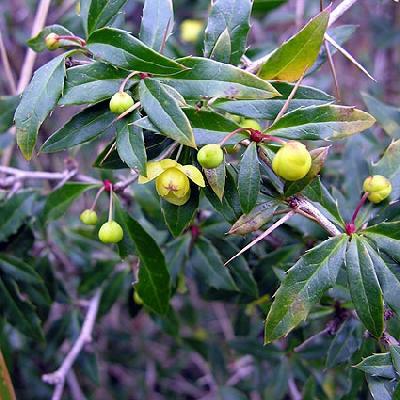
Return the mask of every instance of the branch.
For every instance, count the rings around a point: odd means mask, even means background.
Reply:
[[[1,30],[0,32],[0,53],[2,62],[4,67],[4,71],[7,83],[10,91],[13,95],[16,94],[17,89],[16,86],[16,82],[10,65],[6,49],[3,40]]]
[[[86,344],[92,342],[92,334],[97,314],[102,291],[98,288],[94,296],[90,301],[89,307],[78,338],[64,360],[60,368],[53,372],[42,376],[43,381],[47,383],[55,386],[52,398],[52,400],[61,400],[64,388],[65,381],[67,376],[70,371],[72,366]]]
[[[329,20],[328,27],[330,27],[333,23],[353,6],[357,1],[358,0],[345,0],[341,3],[331,12]]]
[[[341,234],[337,227],[331,222],[312,204],[304,197],[301,194],[296,197],[296,205],[293,207],[295,212],[296,209],[301,210],[305,212],[304,216],[310,216],[312,220],[316,221],[332,236],[337,236]]]
[[[233,260],[238,257],[249,249],[257,243],[266,237],[281,225],[288,221],[295,213],[294,209],[286,214],[280,219],[269,227],[268,229],[247,245],[234,256],[224,263],[225,266]]]
[[[38,54],[29,48],[26,53],[25,57],[20,74],[15,94],[21,94],[26,87],[31,79],[34,65],[37,55]],[[38,7],[33,24],[31,36],[36,36],[43,28],[45,24],[51,0],[41,0]],[[6,149],[5,147],[1,160],[1,165],[5,166],[9,165],[12,157],[15,145],[15,142],[12,142]],[[10,132],[14,134],[16,133],[15,126]]]

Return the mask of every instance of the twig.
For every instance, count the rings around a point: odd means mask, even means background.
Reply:
[[[292,100],[296,93],[304,77],[305,73],[305,72],[304,72],[300,78],[297,81],[287,99],[284,104],[282,108],[279,112],[272,124],[273,125],[283,116],[288,109],[290,101]],[[305,69],[305,71],[309,68],[308,67],[308,65]]]
[[[78,380],[74,371],[71,369],[69,373],[67,374],[66,378],[70,393],[73,400],[85,400],[86,398],[82,391]]]
[[[310,215],[314,221],[316,221],[332,236],[337,236],[341,234],[337,227],[331,222],[313,205],[304,197],[301,195],[296,196],[296,207],[293,209],[301,210],[305,212],[304,216]]]
[[[7,84],[8,84],[10,92],[14,95],[15,95],[17,91],[17,87],[15,78],[12,71],[9,61],[7,53],[2,36],[1,30],[0,32],[0,52],[1,58],[4,68],[5,75]]]
[[[329,20],[328,27],[330,27],[333,23],[353,6],[357,1],[358,0],[345,0],[342,2],[331,12]]]
[[[76,175],[75,171],[66,171],[61,173],[59,172],[53,172],[31,171],[27,171],[5,166],[0,166],[0,172],[14,177],[14,180],[19,180],[21,181],[26,179],[49,180],[65,180],[66,176],[69,179],[73,177],[78,181],[95,184],[101,184],[101,181],[98,180],[89,176],[81,175]]]
[[[17,88],[17,92],[18,94],[22,92],[28,84],[31,78],[34,64],[37,55],[38,54],[31,49],[28,49],[25,57],[20,76]],[[51,0],[41,0],[38,7],[33,24],[31,35],[32,37],[37,35],[43,28],[45,24],[48,13]]]
[[[336,97],[339,102],[341,97],[336,70],[332,56],[329,46],[326,41],[325,39],[324,41],[324,45],[329,65],[332,75],[334,81]]]
[[[329,34],[325,33],[324,37],[326,41],[327,41],[333,46],[341,53],[347,58],[357,67],[366,75],[372,80],[376,83],[376,80],[368,71],[365,67],[356,60],[354,58],[349,52],[338,44]]]
[[[268,229],[247,245],[234,256],[229,259],[229,260],[225,262],[225,266],[245,252],[257,243],[262,240],[275,230],[277,228],[281,225],[285,223],[295,214],[295,213],[294,209],[285,215],[280,219],[269,227]]]
[[[86,344],[92,342],[92,334],[94,327],[102,291],[102,290],[98,288],[94,296],[90,301],[89,307],[78,338],[64,360],[59,369],[58,369],[52,373],[48,374],[42,376],[43,381],[47,383],[55,386],[52,398],[52,400],[61,400],[64,388],[65,380],[67,375],[70,371],[72,366]]]

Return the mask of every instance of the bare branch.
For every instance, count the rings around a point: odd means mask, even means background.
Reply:
[[[14,95],[14,93],[15,95],[17,90],[15,78],[12,71],[9,61],[7,53],[3,40],[1,30],[0,32],[0,54],[4,69],[6,79],[6,83],[8,84],[10,92]]]
[[[67,376],[70,371],[72,366],[86,344],[92,342],[92,334],[94,327],[102,291],[102,290],[98,288],[94,296],[90,301],[88,310],[79,335],[76,341],[70,351],[65,358],[60,368],[53,372],[42,376],[43,381],[47,383],[55,386],[52,398],[52,400],[61,400],[64,388],[65,381]]]
[[[228,264],[233,260],[238,257],[249,249],[257,243],[262,240],[275,230],[277,228],[281,225],[288,221],[295,213],[296,212],[292,210],[285,215],[280,219],[269,227],[268,229],[247,245],[234,256],[232,257],[227,261],[226,261],[224,265]]]
[[[333,23],[353,6],[357,1],[358,0],[345,0],[341,3],[331,12],[329,20],[328,27],[332,25]]]

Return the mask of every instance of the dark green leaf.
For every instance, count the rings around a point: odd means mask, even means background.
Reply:
[[[22,191],[15,194],[8,200],[0,204],[0,242],[5,241],[10,236],[16,233],[20,227],[27,219],[31,215],[32,207],[33,192],[27,191]]]
[[[111,274],[116,264],[115,260],[108,261],[103,261],[99,260],[101,261],[97,261],[94,267],[89,269],[83,273],[81,281],[78,290],[80,294],[85,295],[96,289],[100,287],[103,283]]]
[[[87,46],[97,59],[102,60],[119,67],[132,71],[146,72],[161,75],[167,75],[177,73],[187,68],[174,61],[158,53],[127,32],[121,30],[109,28],[104,28],[95,32],[89,37]]]
[[[71,182],[67,182],[67,183],[55,191],[50,193],[50,194],[47,198],[42,217],[44,222],[57,219],[63,216],[63,215],[75,199],[76,199],[84,192],[97,186],[84,183]]]
[[[396,345],[391,345],[389,348],[390,353],[392,362],[392,364],[397,374],[399,374],[400,372],[400,346]]]
[[[128,278],[128,271],[124,270],[126,271],[121,271],[114,274],[111,278],[109,282],[104,287],[100,301],[99,309],[98,314],[98,318],[102,317],[108,313],[114,304],[121,295],[123,291],[124,284]]]
[[[359,364],[355,365],[355,367],[363,371],[369,375],[376,376],[388,379],[394,379],[396,376],[395,371],[393,367],[390,353],[383,353],[379,354],[375,354],[368,357],[362,360]]]
[[[140,32],[140,39],[148,46],[157,51],[161,51],[163,45],[171,34],[174,24],[174,17],[172,0],[145,0],[143,11],[143,15]]]
[[[294,85],[286,82],[270,82],[273,86],[281,95],[269,99],[263,100],[219,99],[212,103],[212,107],[218,110],[223,111],[253,119],[266,119],[271,120],[275,119],[279,112],[282,108],[293,89]],[[325,104],[334,101],[333,97],[317,89],[306,86],[299,86],[293,98],[289,103],[288,112],[292,111],[301,107],[306,107]]]
[[[14,117],[15,112],[20,100],[20,96],[0,96],[0,134],[6,131],[13,125]]]
[[[360,238],[359,236],[353,235],[348,247],[346,255],[346,266],[349,286],[352,299],[357,314],[368,330],[376,337],[380,337],[383,331],[384,325],[384,319],[383,315],[384,311],[383,297],[379,282],[375,272],[373,263],[369,254],[365,239]]]
[[[4,254],[5,255],[0,255],[0,273],[4,273],[9,278],[14,280],[18,282],[23,282],[32,285],[43,286],[43,281],[40,275],[28,264],[17,258],[13,256],[9,256]]]
[[[142,226],[121,209],[117,209],[117,214],[119,219],[124,221],[127,231],[125,232],[135,244],[137,256],[140,258],[140,265],[138,279],[138,283],[134,286],[144,303],[150,310],[158,314],[164,314],[168,311],[170,295],[170,277],[166,266],[164,257],[157,244],[151,236],[144,230]]]
[[[210,55],[210,59],[224,63],[229,63],[229,62],[231,55],[232,50],[231,47],[231,40],[228,29],[225,29],[220,35]]]
[[[134,125],[133,122],[139,119],[140,115],[137,113],[131,113],[130,115],[117,122],[116,127],[117,128],[116,143],[117,150],[120,157],[130,168],[138,172],[142,175],[146,176],[146,164],[147,158],[145,149],[143,133],[142,129]]]
[[[396,400],[392,396],[395,386],[395,382],[384,379],[377,377],[372,376],[367,374],[367,378],[369,390],[374,400]]]
[[[345,138],[360,132],[370,127],[375,123],[375,119],[371,115],[367,113],[351,107],[332,105],[321,105],[319,106],[312,106],[298,109],[286,114],[274,124],[266,130],[266,133],[289,139],[312,140],[319,140],[324,139],[337,140]]]
[[[331,195],[326,187],[322,183],[318,177],[311,182],[311,184],[306,187],[303,193],[307,198],[313,202],[319,203],[322,207],[325,210],[329,213],[329,217],[336,223],[340,225],[344,224],[343,218],[340,214],[338,207],[337,200]]]
[[[93,32],[108,25],[112,23],[117,16],[121,9],[125,4],[128,0],[80,0],[80,14],[83,21],[83,24],[86,34],[89,35]]]
[[[240,63],[240,59],[246,50],[247,35],[250,28],[250,16],[252,8],[252,0],[216,0],[213,4],[209,13],[208,24],[205,33],[204,53],[206,57],[210,57],[214,56],[217,61],[221,61],[236,65]],[[230,48],[229,55],[225,61],[219,57],[215,57],[218,52],[218,46],[222,47],[223,43],[225,48]],[[221,39],[225,34],[225,39]],[[229,38],[229,42],[225,41]]]
[[[249,99],[267,99],[272,97],[279,96],[279,92],[268,82],[261,79],[237,67],[198,57],[187,57],[176,60],[181,64],[189,69],[169,77],[162,78],[162,81],[175,88],[184,98],[197,99],[207,97],[240,98]]]
[[[47,26],[35,36],[31,38],[27,41],[27,45],[36,52],[42,52],[48,50],[45,41],[46,37],[51,33],[55,33],[61,36],[70,36],[74,34],[63,26],[55,24],[56,25]]]
[[[187,145],[192,147],[196,147],[192,129],[189,120],[181,109],[176,99],[172,96],[169,89],[158,81],[154,79],[145,79],[140,82],[139,89],[141,103],[150,120],[158,129],[160,133],[182,144]]]
[[[111,65],[99,62],[96,62],[91,64],[78,66],[67,69],[64,92],[59,101],[59,105],[68,105],[93,104],[109,98],[117,92],[122,82],[128,75],[127,71],[117,68]],[[124,88],[129,89],[133,84],[134,80],[129,80]]]
[[[247,148],[242,158],[240,165],[240,169],[238,181],[238,186],[240,202],[243,212],[247,214],[255,207],[260,189],[260,181],[261,177],[260,173],[258,156],[257,151],[257,144],[253,141]]]
[[[87,143],[93,140],[98,136],[106,131],[111,126],[116,116],[108,110],[108,105],[104,103],[100,103],[100,104],[90,107],[73,116],[64,126],[50,136],[41,148],[41,152],[48,153],[61,151],[80,144]]]
[[[30,84],[24,92],[20,103],[17,108],[15,115],[17,143],[26,159],[30,160],[37,139],[38,131],[40,127],[50,112],[54,109],[63,90],[65,69],[64,61],[66,55],[64,54],[53,59],[53,60],[39,68],[35,73]]]
[[[344,322],[336,334],[329,348],[326,363],[327,368],[332,368],[342,363],[350,361],[354,353],[361,347],[362,341],[362,333],[360,328],[361,326],[357,320],[349,319]]]
[[[199,193],[197,189],[192,191],[190,198],[187,203],[181,206],[177,206],[170,203],[162,199],[161,204],[162,212],[166,223],[170,231],[174,237],[181,235],[186,228],[190,225],[198,208],[199,202]]]
[[[304,28],[274,51],[261,67],[257,75],[264,79],[275,79],[287,81],[294,81],[299,79],[304,73],[317,59],[324,36],[329,20],[329,9],[323,11],[318,15],[307,23]]]
[[[388,135],[394,138],[400,138],[400,109],[396,107],[386,104],[374,97],[370,95],[363,93],[362,96],[364,101],[367,106],[369,112],[375,117],[377,121]]]
[[[2,311],[6,316],[9,322],[19,330],[20,332],[37,340],[43,341],[43,333],[40,325],[40,321],[36,315],[34,307],[29,301],[29,299],[22,299],[17,284],[13,281],[6,280],[0,276],[0,294],[2,301]]]
[[[377,252],[367,243],[366,244],[367,249],[375,270],[380,286],[382,290],[385,303],[399,315],[400,315],[400,299],[398,294],[400,293],[400,282],[399,278],[389,267],[389,266]]]
[[[183,111],[188,118],[192,126],[196,144],[199,145],[203,145],[211,143],[219,143],[227,134],[240,127],[236,123],[215,112],[209,111],[199,111],[189,108],[184,108]],[[152,124],[148,117],[144,117],[135,123],[135,125],[154,132],[159,132],[159,130],[156,126]],[[227,140],[226,144],[235,144],[248,137],[248,136],[242,133],[239,133]]]
[[[384,251],[388,255],[400,262],[400,222],[399,222],[386,223],[382,223],[378,225],[374,225],[364,230],[363,232],[366,236],[374,241],[380,249]]]
[[[334,285],[340,268],[343,264],[347,241],[348,239],[346,235],[340,235],[323,242],[309,251],[289,270],[287,275],[281,286],[275,294],[275,299],[266,320],[265,333],[265,342],[267,343],[286,335],[302,321],[306,318],[312,306],[317,303],[326,290]]]
[[[220,256],[214,246],[206,238],[198,238],[195,243],[193,248],[192,263],[195,272],[203,284],[216,289],[221,289],[233,291],[237,291],[238,289],[232,277],[229,272],[228,268],[225,267]]]

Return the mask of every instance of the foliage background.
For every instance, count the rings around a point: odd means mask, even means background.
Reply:
[[[114,252],[98,244],[91,233],[82,229],[78,217],[81,210],[90,205],[92,198],[85,195],[75,202],[63,218],[49,226],[50,233],[45,244],[41,232],[32,233],[31,224],[26,224],[9,240],[0,244],[0,251],[26,256],[45,277],[54,304],[50,311],[44,306],[46,344],[22,336],[3,320],[0,341],[19,399],[49,399],[53,389],[41,380],[42,375],[57,368],[78,333],[85,309],[83,301],[103,280],[110,287],[108,302],[104,303],[94,333],[94,340],[80,356],[68,381],[65,399],[147,399],[253,399],[364,399],[370,397],[362,374],[331,360],[335,368],[325,369],[326,355],[333,337],[319,338],[298,355],[291,350],[308,336],[323,329],[327,321],[328,306],[314,311],[308,324],[277,344],[262,347],[263,323],[270,297],[277,287],[280,275],[324,234],[319,227],[299,218],[278,231],[254,250],[247,259],[256,280],[246,282],[247,304],[238,304],[238,298],[218,294],[216,302],[207,300],[199,278],[194,272],[196,259],[188,263],[179,251],[183,244],[171,239],[162,220],[158,204],[144,187],[135,186],[135,200],[141,207],[133,206],[135,216],[143,221],[166,252],[169,268],[186,270],[186,281],[181,281],[172,302],[174,312],[163,318],[149,315],[132,302],[131,281],[136,261],[121,262]],[[359,196],[362,181],[370,162],[377,160],[392,137],[400,137],[400,110],[389,108],[362,94],[367,92],[381,101],[396,106],[400,100],[399,70],[400,66],[400,5],[390,0],[362,0],[340,18],[340,25],[347,24],[347,32],[352,32],[345,46],[379,81],[375,84],[338,53],[334,58],[343,102],[368,110],[381,122],[368,132],[335,145],[322,173],[325,180],[340,190],[335,193],[344,216],[349,216]],[[283,42],[320,9],[317,1],[289,0],[263,3],[283,3],[270,12],[254,13],[249,38],[249,57],[260,56]],[[2,0],[0,4],[0,23],[1,33],[15,76],[19,75],[38,2],[21,0],[10,2]],[[31,165],[16,153],[12,163],[19,168],[62,172],[66,156],[76,161],[82,173],[91,175],[95,152],[93,146],[83,146],[80,150],[34,157]],[[218,216],[205,209],[199,217],[205,221],[202,233],[219,251],[230,253],[229,246],[242,246],[239,239],[223,241],[224,234],[230,227]],[[76,32],[81,32],[73,1],[53,1],[46,24],[59,23]],[[179,34],[179,23],[186,18],[206,19],[209,1],[174,0],[176,23],[174,31]],[[120,24],[135,34],[139,31],[143,3],[129,0]],[[63,125],[77,109],[57,109],[41,129],[40,141]],[[334,88],[328,64],[303,82],[333,94]],[[181,43],[177,34],[166,52],[173,57],[188,53],[202,54],[201,41],[195,46]],[[10,94],[9,83],[3,71],[0,77],[0,94]],[[54,55],[45,51],[36,58],[36,68],[50,60]],[[0,135],[0,148],[4,149],[13,138],[7,133]],[[343,397],[351,382],[358,388],[352,397]],[[400,327],[398,318],[391,320],[392,334],[396,336]],[[257,289],[267,302],[261,305],[251,304],[257,298]],[[365,345],[371,354],[377,348],[367,340]],[[96,155],[102,150],[104,144],[96,142]],[[349,355],[359,344],[349,342]],[[45,182],[45,190],[50,192],[55,185]],[[32,181],[30,185],[43,187],[43,182]],[[98,209],[107,210],[106,200]],[[107,172],[101,171],[102,177],[108,177]]]

